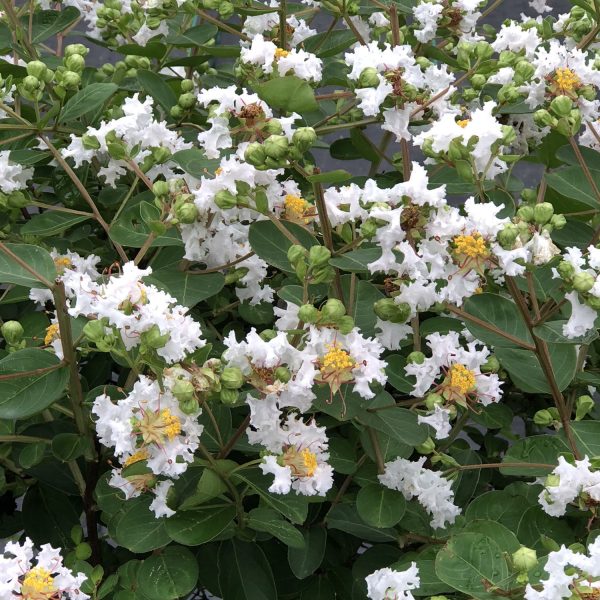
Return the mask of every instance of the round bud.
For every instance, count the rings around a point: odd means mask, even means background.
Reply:
[[[304,323],[314,323],[318,320],[319,316],[319,311],[311,304],[305,304],[299,307],[298,314],[298,318]]]
[[[176,105],[170,108],[170,114],[174,119],[180,119],[182,118],[184,114],[184,110],[181,106],[177,105]]]
[[[192,92],[194,88],[194,85],[193,80],[189,79],[183,79],[181,82],[181,91],[185,93],[188,92]]]
[[[279,381],[283,383],[287,383],[291,378],[291,374],[288,368],[281,366],[275,369],[274,374],[274,378]]]
[[[554,214],[551,219],[550,223],[554,229],[561,229],[566,225],[567,221],[565,216],[561,214]]]
[[[22,339],[24,334],[24,330],[21,324],[17,321],[12,320],[4,322],[0,330],[2,334],[8,345],[15,345],[19,343]]]
[[[88,54],[89,50],[85,45],[79,43],[75,44],[71,44],[67,45],[64,49],[64,56],[67,57],[76,54],[83,56],[85,56]]]
[[[590,295],[585,300],[585,304],[594,310],[599,311],[600,311],[600,298]]]
[[[22,85],[25,90],[29,92],[35,92],[40,88],[42,84],[40,80],[36,77],[31,75],[27,75],[22,81]]]
[[[171,391],[175,397],[179,402],[188,402],[189,400],[194,399],[194,387],[191,381],[187,379],[182,378],[176,380],[171,389]]]
[[[594,276],[587,272],[582,271],[573,275],[573,280],[572,284],[574,289],[579,292],[583,293],[587,292],[594,286],[595,282]]]
[[[517,62],[514,68],[515,69],[515,73],[521,81],[525,81],[531,78],[535,71],[535,67],[531,63],[526,60],[521,60]]]
[[[194,107],[197,101],[196,97],[193,93],[187,92],[189,93],[184,93],[179,96],[178,101],[178,105],[185,109],[190,109]]]
[[[562,261],[557,265],[557,270],[562,279],[569,280],[574,276],[575,272],[575,268],[570,262],[566,261]]]
[[[36,60],[28,63],[26,67],[27,74],[43,81],[48,70],[47,66],[41,61]]]
[[[512,563],[516,571],[525,572],[531,570],[538,565],[537,555],[535,550],[521,545],[521,548],[512,554]]]
[[[547,427],[552,424],[554,420],[553,416],[548,409],[543,409],[537,411],[534,415],[533,419],[535,424],[542,427]]]
[[[292,143],[302,152],[306,151],[314,144],[317,139],[316,131],[311,127],[302,127],[297,129],[294,133],[292,137]]]
[[[227,190],[220,190],[214,197],[214,202],[220,209],[225,210],[231,209],[237,206],[237,197]]]
[[[245,161],[254,166],[260,166],[264,164],[266,156],[265,150],[261,144],[257,142],[251,142],[247,147],[245,151],[244,156]]]
[[[308,259],[311,266],[318,267],[325,265],[327,265],[331,257],[331,253],[328,249],[323,246],[318,245],[310,247]]]
[[[485,75],[479,74],[474,74],[470,81],[474,89],[479,90],[483,88],[487,82],[487,77],[486,79]]]
[[[340,300],[333,298],[329,298],[326,302],[321,309],[322,318],[326,321],[336,321],[346,314],[346,310],[344,304]]]
[[[176,208],[175,213],[177,218],[181,223],[186,224],[191,224],[196,222],[198,215],[198,210],[194,203],[184,203]]]
[[[170,189],[168,182],[160,180],[153,183],[152,190],[155,196],[159,197],[169,195]]]
[[[85,66],[85,59],[79,54],[74,54],[64,59],[64,65],[68,71],[72,71],[77,73],[81,73]]]
[[[373,67],[366,67],[360,74],[357,83],[357,87],[362,88],[377,87],[380,82],[380,78],[377,69]]]
[[[521,205],[517,211],[516,216],[525,222],[529,222],[533,221],[534,217],[534,208],[529,205]]]
[[[81,82],[81,78],[79,74],[73,71],[69,70],[63,73],[61,82],[64,87],[69,89],[73,89],[78,87]]]
[[[219,397],[221,402],[225,405],[235,405],[238,401],[239,396],[239,392],[235,389],[222,388],[220,392],[220,396]]]
[[[262,130],[270,135],[279,135],[283,133],[283,129],[281,123],[278,119],[270,118],[264,125]]]
[[[281,160],[286,157],[289,149],[289,143],[287,137],[283,135],[272,135],[264,141],[263,146],[266,156],[276,160]]]
[[[543,109],[538,109],[534,114],[534,120],[537,125],[541,127],[553,126],[556,122],[556,120],[547,110]]]
[[[306,255],[306,250],[303,246],[295,244],[291,246],[288,250],[287,255],[288,261],[293,265],[304,259]]]
[[[346,335],[350,333],[354,329],[355,325],[354,319],[349,315],[344,315],[338,319],[337,323],[337,327],[341,334]]]
[[[481,373],[497,373],[500,369],[501,366],[496,356],[492,354],[488,358],[486,362],[480,367]]]
[[[420,365],[424,363],[426,357],[424,353],[419,351],[414,351],[410,353],[409,354],[406,360],[407,364],[416,364]]]
[[[534,206],[534,219],[537,224],[542,225],[548,222],[552,217],[554,213],[554,208],[551,203],[547,202],[542,202]]]
[[[442,406],[444,403],[444,398],[440,394],[434,393],[429,393],[425,398],[425,405],[429,411],[433,411],[436,406]]]
[[[509,222],[502,230],[497,233],[497,239],[501,246],[505,249],[512,249],[513,246],[519,234],[519,230],[517,226]]]
[[[559,95],[553,99],[550,105],[550,109],[556,116],[560,117],[564,117],[569,116],[571,110],[573,106],[573,101],[567,96],[563,95]]]
[[[239,389],[244,383],[244,376],[242,372],[239,368],[235,367],[227,367],[223,369],[221,376],[221,383],[224,388],[229,389]]]

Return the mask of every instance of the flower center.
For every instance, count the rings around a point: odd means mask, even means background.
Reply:
[[[56,324],[52,324],[46,328],[46,334],[44,340],[44,345],[49,345],[56,339],[60,338],[59,327],[59,323],[54,323]]]
[[[292,469],[292,474],[297,477],[311,477],[314,475],[317,468],[317,458],[315,453],[311,452],[307,447],[299,452],[295,446],[290,446],[285,452],[282,457],[282,464],[288,466]]]
[[[166,408],[156,412],[150,411],[145,412],[140,420],[136,422],[137,430],[141,436],[144,444],[148,445],[153,443],[160,446],[166,441],[172,441],[175,437],[181,433],[181,423],[179,417],[175,416]]]
[[[558,88],[563,92],[570,92],[581,86],[581,81],[578,75],[570,69],[565,67],[560,67],[555,70],[554,80]]]
[[[322,365],[325,370],[332,371],[341,371],[354,368],[356,364],[347,351],[338,346],[338,344],[334,343],[327,346],[329,351],[323,356]]]
[[[54,579],[49,571],[42,567],[35,567],[26,573],[21,585],[21,597],[24,600],[50,600],[58,590],[54,583]]]
[[[458,392],[463,396],[474,389],[476,384],[475,373],[463,365],[458,363],[451,366],[448,374],[450,387]]]
[[[60,273],[64,272],[65,269],[70,268],[73,266],[72,261],[67,257],[57,257],[54,259],[54,263],[57,270]]]
[[[462,128],[465,128],[468,124],[470,121],[470,119],[463,119],[456,121],[457,125]]]
[[[275,60],[286,57],[290,54],[290,52],[284,49],[278,48],[275,51]]]
[[[488,253],[487,247],[484,238],[478,233],[476,232],[471,235],[460,235],[455,237],[453,241],[458,254],[464,255],[470,258],[485,257]]]

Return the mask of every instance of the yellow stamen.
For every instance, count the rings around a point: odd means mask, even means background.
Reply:
[[[167,409],[163,409],[161,412],[161,419],[163,420],[165,429],[165,434],[169,440],[173,440],[176,436],[180,434],[181,430],[181,423],[179,417],[174,415]]]
[[[215,171],[215,176],[216,176],[220,175],[223,171],[223,169],[222,167],[218,167]]]
[[[463,365],[458,363],[451,365],[448,374],[450,387],[458,392],[463,396],[469,392],[474,390],[476,385],[475,374],[474,372]]]
[[[311,477],[315,474],[318,464],[316,454],[312,452],[307,448],[300,451],[294,446],[288,448],[280,459],[283,464],[290,467],[294,476],[299,477]]]
[[[54,598],[54,594],[58,591],[54,583],[54,579],[49,571],[42,567],[36,567],[27,572],[21,585],[20,597],[24,600],[42,600]]]
[[[468,124],[470,121],[470,119],[463,119],[456,121],[457,125],[462,128],[465,128]]]
[[[133,464],[148,459],[149,455],[148,451],[144,448],[143,448],[132,455],[123,462],[123,467],[127,467]]]
[[[555,70],[554,80],[558,88],[563,92],[570,92],[581,86],[581,81],[578,75],[570,69],[565,67],[560,67]]]
[[[302,219],[310,206],[308,202],[302,198],[288,193],[285,197],[284,202],[286,212],[286,216],[295,219]]]
[[[471,235],[462,235],[456,236],[453,240],[457,253],[471,258],[482,257],[486,256],[489,253],[484,239],[479,233],[476,232]]]
[[[290,52],[284,49],[278,48],[275,51],[275,60],[277,60],[281,58],[286,57],[290,54]]]
[[[328,351],[323,358],[322,365],[324,369],[334,371],[339,371],[354,368],[356,363],[350,356],[348,352],[334,343],[327,346],[328,347]]]
[[[44,340],[44,344],[47,345],[51,344],[54,340],[60,337],[59,327],[58,323],[54,323],[56,324],[52,324],[46,328],[46,334]]]
[[[134,422],[134,427],[141,436],[143,445],[155,444],[159,446],[163,444],[166,440],[172,441],[175,437],[181,433],[181,423],[179,417],[175,416],[167,409],[162,409],[164,410],[153,412],[149,410],[144,413],[141,419]]]
[[[57,269],[57,270],[62,271],[67,268],[69,268],[73,266],[71,260],[67,257],[58,257],[54,259],[54,263]]]

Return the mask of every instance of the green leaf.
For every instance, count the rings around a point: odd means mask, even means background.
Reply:
[[[137,77],[142,89],[156,100],[161,107],[165,110],[167,114],[170,114],[170,109],[177,104],[177,97],[175,93],[164,80],[160,75],[151,71],[142,69],[137,69]]]
[[[155,58],[159,59],[163,57],[166,51],[166,45],[159,42],[152,41],[143,46],[135,44],[127,44],[119,46],[116,51],[124,55],[143,56],[150,58]]]
[[[218,28],[214,25],[210,23],[205,23],[191,28],[182,33],[168,36],[165,41],[169,44],[180,47],[190,47],[201,46],[216,36],[218,32]]]
[[[477,497],[470,503],[465,512],[465,517],[467,521],[479,520],[492,521],[502,524],[512,531],[516,531],[524,510],[530,505],[524,496],[513,494],[508,490],[493,490],[485,493]]]
[[[320,566],[323,560],[325,552],[327,539],[327,529],[318,527],[312,527],[303,531],[304,542],[303,547],[298,548],[288,547],[288,563],[294,575],[299,579],[304,579],[315,572]]]
[[[152,499],[144,495],[126,502],[121,510],[111,523],[113,527],[115,541],[132,552],[139,553],[148,552],[164,546],[171,542],[165,526],[166,518],[156,518],[154,514],[149,508]]]
[[[243,542],[236,539],[232,539],[221,544],[218,555],[218,579],[222,597],[228,600],[277,600],[278,597],[271,568],[261,548],[256,544]]]
[[[545,537],[549,537],[557,543],[569,545],[577,540],[570,525],[565,521],[551,516],[544,512],[540,506],[532,506],[523,512],[517,530],[517,536],[522,544],[537,550],[539,552],[548,552],[541,541]]]
[[[171,160],[177,164],[182,170],[198,179],[204,176],[208,175],[212,176],[221,163],[218,159],[207,159],[204,152],[198,149],[192,148],[193,149],[181,150],[175,153],[171,156]]]
[[[259,97],[267,103],[270,107],[280,109],[286,112],[293,112],[302,113],[314,111],[318,110],[318,105],[315,99],[314,91],[308,82],[292,75],[272,79],[263,84],[255,86],[255,90]]]
[[[563,326],[568,321],[564,320],[554,321],[546,322],[534,328],[534,331],[536,336],[544,341],[556,344],[575,344],[573,345],[589,344],[599,337],[598,331],[594,329],[589,330],[585,335],[574,338],[568,338],[562,334]]]
[[[44,213],[33,215],[31,219],[25,223],[21,229],[22,234],[33,235],[43,237],[53,236],[62,232],[73,226],[89,219],[90,217],[57,211],[46,211]]]
[[[435,568],[438,578],[456,590],[478,599],[496,598],[495,594],[486,592],[490,585],[498,587],[502,589],[508,577],[509,571],[508,566],[500,548],[494,540],[480,533],[462,533],[452,537],[444,548],[438,553],[435,563]]]
[[[118,89],[118,85],[111,83],[92,83],[80,90],[66,102],[59,120],[59,122],[69,122],[82,116],[97,111]]]
[[[561,168],[546,174],[545,177],[548,187],[566,197],[571,198],[593,208],[599,208],[598,201],[591,186],[587,180],[580,166],[571,166]],[[600,172],[595,171],[591,171],[592,176],[597,181],[600,177]]]
[[[600,153],[593,149],[585,146],[579,146],[579,150],[587,166],[591,169],[600,171]],[[560,148],[559,148],[556,154],[560,160],[570,165],[579,165],[579,160],[570,144],[567,144]]]
[[[550,394],[551,390],[537,357],[532,351],[516,348],[502,348],[496,347],[495,353],[501,364],[509,373],[513,382],[524,392],[533,393],[543,393]],[[559,389],[564,390],[571,382],[575,374],[577,358],[574,346],[563,344],[548,344],[548,349],[555,379]]]
[[[324,172],[313,175],[311,175],[306,178],[309,182],[314,183],[319,183],[336,184],[341,183],[353,177],[348,171],[342,169],[338,169],[332,171]]]
[[[489,429],[497,429],[508,428],[512,423],[514,416],[512,411],[505,403],[494,403],[484,407],[478,407],[479,413],[472,412],[471,417],[474,421],[483,425]]]
[[[62,433],[55,436],[52,440],[51,448],[52,452],[56,458],[63,462],[67,462],[78,458],[84,454],[86,447],[85,439],[79,435],[74,433]]]
[[[595,457],[600,456],[600,421],[594,420],[587,420],[571,423],[571,430],[575,439],[576,444],[581,454],[591,457]],[[564,438],[564,431],[560,433]]]
[[[236,513],[234,505],[214,508],[200,508],[193,510],[180,510],[166,521],[166,530],[168,534],[174,541],[187,546],[194,546],[206,543],[219,535],[232,521]]]
[[[150,283],[174,296],[181,305],[191,307],[219,293],[224,286],[225,280],[224,276],[219,273],[212,273],[204,275],[192,275],[172,269],[156,270],[149,276],[145,278],[146,283]]]
[[[359,539],[371,542],[395,542],[397,538],[396,530],[389,528],[378,528],[364,522],[359,515],[355,507],[349,504],[336,504],[329,512],[326,518],[326,522],[329,529],[335,529],[343,531],[359,538]]]
[[[530,463],[545,464],[552,465],[548,468],[540,467],[501,467],[500,472],[505,475],[533,477],[542,477],[549,474],[557,463],[559,454],[570,451],[568,445],[559,436],[541,435],[520,439],[509,447],[503,459],[503,463]]]
[[[330,264],[344,271],[354,273],[369,272],[368,265],[381,257],[381,248],[361,248],[330,259]]]
[[[487,536],[491,538],[496,542],[503,552],[512,553],[519,549],[521,545],[516,535],[508,527],[493,520],[476,519],[469,522],[465,526],[460,533],[479,533]]]
[[[248,526],[257,531],[268,533],[272,535],[288,546],[294,548],[303,548],[305,544],[304,539],[301,532],[283,518],[277,511],[267,508],[255,508],[248,515]]]
[[[65,366],[33,375],[27,375],[10,379],[0,380],[0,419],[20,419],[31,416],[45,409],[62,396],[64,392],[68,377],[68,370]],[[43,350],[28,348],[10,354],[0,361],[0,377],[4,375],[27,372],[56,366],[61,362],[53,353]]]
[[[474,295],[466,300],[464,304],[464,310],[475,317],[528,344],[534,345],[526,324],[513,301],[495,294],[483,293]],[[464,322],[469,331],[477,338],[489,345],[497,347],[514,347],[515,343],[465,318]]]
[[[31,268],[50,282],[53,283],[57,275],[56,268],[53,260],[49,253],[42,248],[33,245],[8,243],[4,245],[13,253]],[[46,287],[42,282],[31,274],[28,270],[21,266],[7,254],[0,250],[0,280],[3,283],[9,283],[34,288]]]
[[[60,11],[48,10],[37,11],[33,14],[32,23],[32,42],[35,44],[42,42],[73,25],[80,17],[80,12],[74,7],[69,6]],[[28,26],[28,17],[21,20],[27,29]]]
[[[294,270],[287,258],[287,252],[292,243],[272,222],[268,220],[254,222],[250,225],[249,234],[249,241],[253,251],[261,258],[271,265],[281,270],[288,272],[293,272]],[[313,246],[320,245],[315,237],[298,224],[281,220],[281,224],[307,249]]]
[[[353,307],[351,315],[354,318],[355,324],[366,337],[375,336],[376,316],[373,309],[374,303],[384,297],[381,291],[374,285],[368,281],[362,280],[358,280],[355,286],[355,296],[352,303]],[[345,274],[342,278],[342,288],[345,300],[348,301],[351,288],[351,276]]]
[[[356,501],[357,512],[364,522],[378,528],[385,528],[392,527],[401,521],[406,508],[406,501],[402,493],[385,487],[380,484],[370,484],[360,489],[357,496]]]
[[[329,32],[322,32],[305,39],[303,43],[306,51],[314,53],[320,58],[332,57],[342,52],[351,46],[356,42],[356,38],[352,31],[345,29],[342,29]]]
[[[185,596],[195,588],[198,578],[198,565],[195,557],[187,548],[176,546],[169,546],[157,554],[154,554],[143,561],[139,569],[137,579],[140,590],[149,600],[171,600]]]
[[[47,445],[45,442],[39,442],[35,443],[27,443],[19,453],[18,460],[19,465],[25,469],[30,469],[40,463],[44,458],[46,453]]]

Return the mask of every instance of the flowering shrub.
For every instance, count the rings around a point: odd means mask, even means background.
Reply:
[[[271,0],[270,4],[235,0],[66,0],[60,3],[1,1],[0,58],[0,494],[0,600],[172,600],[191,597],[229,600],[578,599],[600,599],[600,409],[593,398],[600,383],[600,3],[574,0],[569,13],[557,14],[542,0],[531,0],[529,13],[492,28],[485,18],[500,3],[475,0]],[[534,186],[523,184],[524,163],[536,163]],[[113,62],[93,67],[100,47],[110,50]],[[74,43],[74,31],[85,32],[85,43]]]

